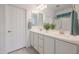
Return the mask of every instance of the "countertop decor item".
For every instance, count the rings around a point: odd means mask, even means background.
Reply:
[[[55,29],[55,24],[50,24],[50,29]]]
[[[64,34],[64,31],[62,29],[58,32],[61,34]]]
[[[48,23],[46,23],[43,25],[44,29],[49,30],[50,26],[50,24]]]

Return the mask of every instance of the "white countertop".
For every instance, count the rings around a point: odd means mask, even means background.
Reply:
[[[59,38],[57,39],[61,40],[71,43],[79,45],[79,35],[75,36],[71,35],[67,32],[63,33],[65,34],[60,34],[59,31],[55,30],[50,30],[46,32],[45,30],[40,31],[39,27],[38,29],[34,28],[29,31],[35,32],[40,34],[49,36],[55,38]]]

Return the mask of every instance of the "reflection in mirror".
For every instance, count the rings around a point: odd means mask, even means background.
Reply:
[[[32,25],[35,26],[41,26],[43,23],[43,14],[41,13],[32,13]]]
[[[71,13],[72,15],[73,5],[71,4],[63,4],[58,7],[57,8],[59,9],[55,10],[55,15],[56,15],[55,17],[55,21],[54,21],[56,25],[56,29],[62,31],[60,30],[65,31],[69,31],[70,34],[71,30],[71,22],[72,18]]]
[[[44,16],[42,11],[47,8],[47,5],[39,4],[41,5],[39,5],[35,8],[34,9],[33,11],[32,9],[32,22],[33,26],[39,26],[43,25],[43,20]]]
[[[34,14],[33,12],[32,17],[32,24],[33,26],[37,25],[37,14]]]
[[[46,4],[48,5],[45,4],[46,7],[42,9],[32,10],[35,12],[32,12],[32,22],[33,26],[40,26],[44,24],[45,23],[52,23],[56,24],[56,28],[54,29],[58,30],[62,29],[64,31],[71,31],[71,20],[72,16],[71,18],[71,13],[73,9],[73,5],[71,4]],[[57,16],[58,15],[61,17],[57,18]],[[44,6],[43,4],[42,6]],[[41,8],[41,7],[40,6],[40,8]]]

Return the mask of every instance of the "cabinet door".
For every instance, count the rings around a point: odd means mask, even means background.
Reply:
[[[43,47],[44,41],[44,39],[43,35],[39,35],[39,53],[43,54],[44,50],[43,52],[44,45]]]
[[[37,33],[34,33],[34,47],[38,52],[38,43],[39,45],[38,38],[39,40],[38,35]]]
[[[50,37],[46,37],[45,35],[44,40],[44,54],[54,54],[54,39]]]
[[[77,46],[63,41],[56,40],[56,54],[73,54],[77,53]]]
[[[34,45],[34,39],[33,35],[34,37],[33,32],[30,32],[30,36],[29,36],[31,43],[32,48]]]

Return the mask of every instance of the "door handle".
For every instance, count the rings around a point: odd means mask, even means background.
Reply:
[[[13,31],[8,31],[8,33],[12,32]]]

